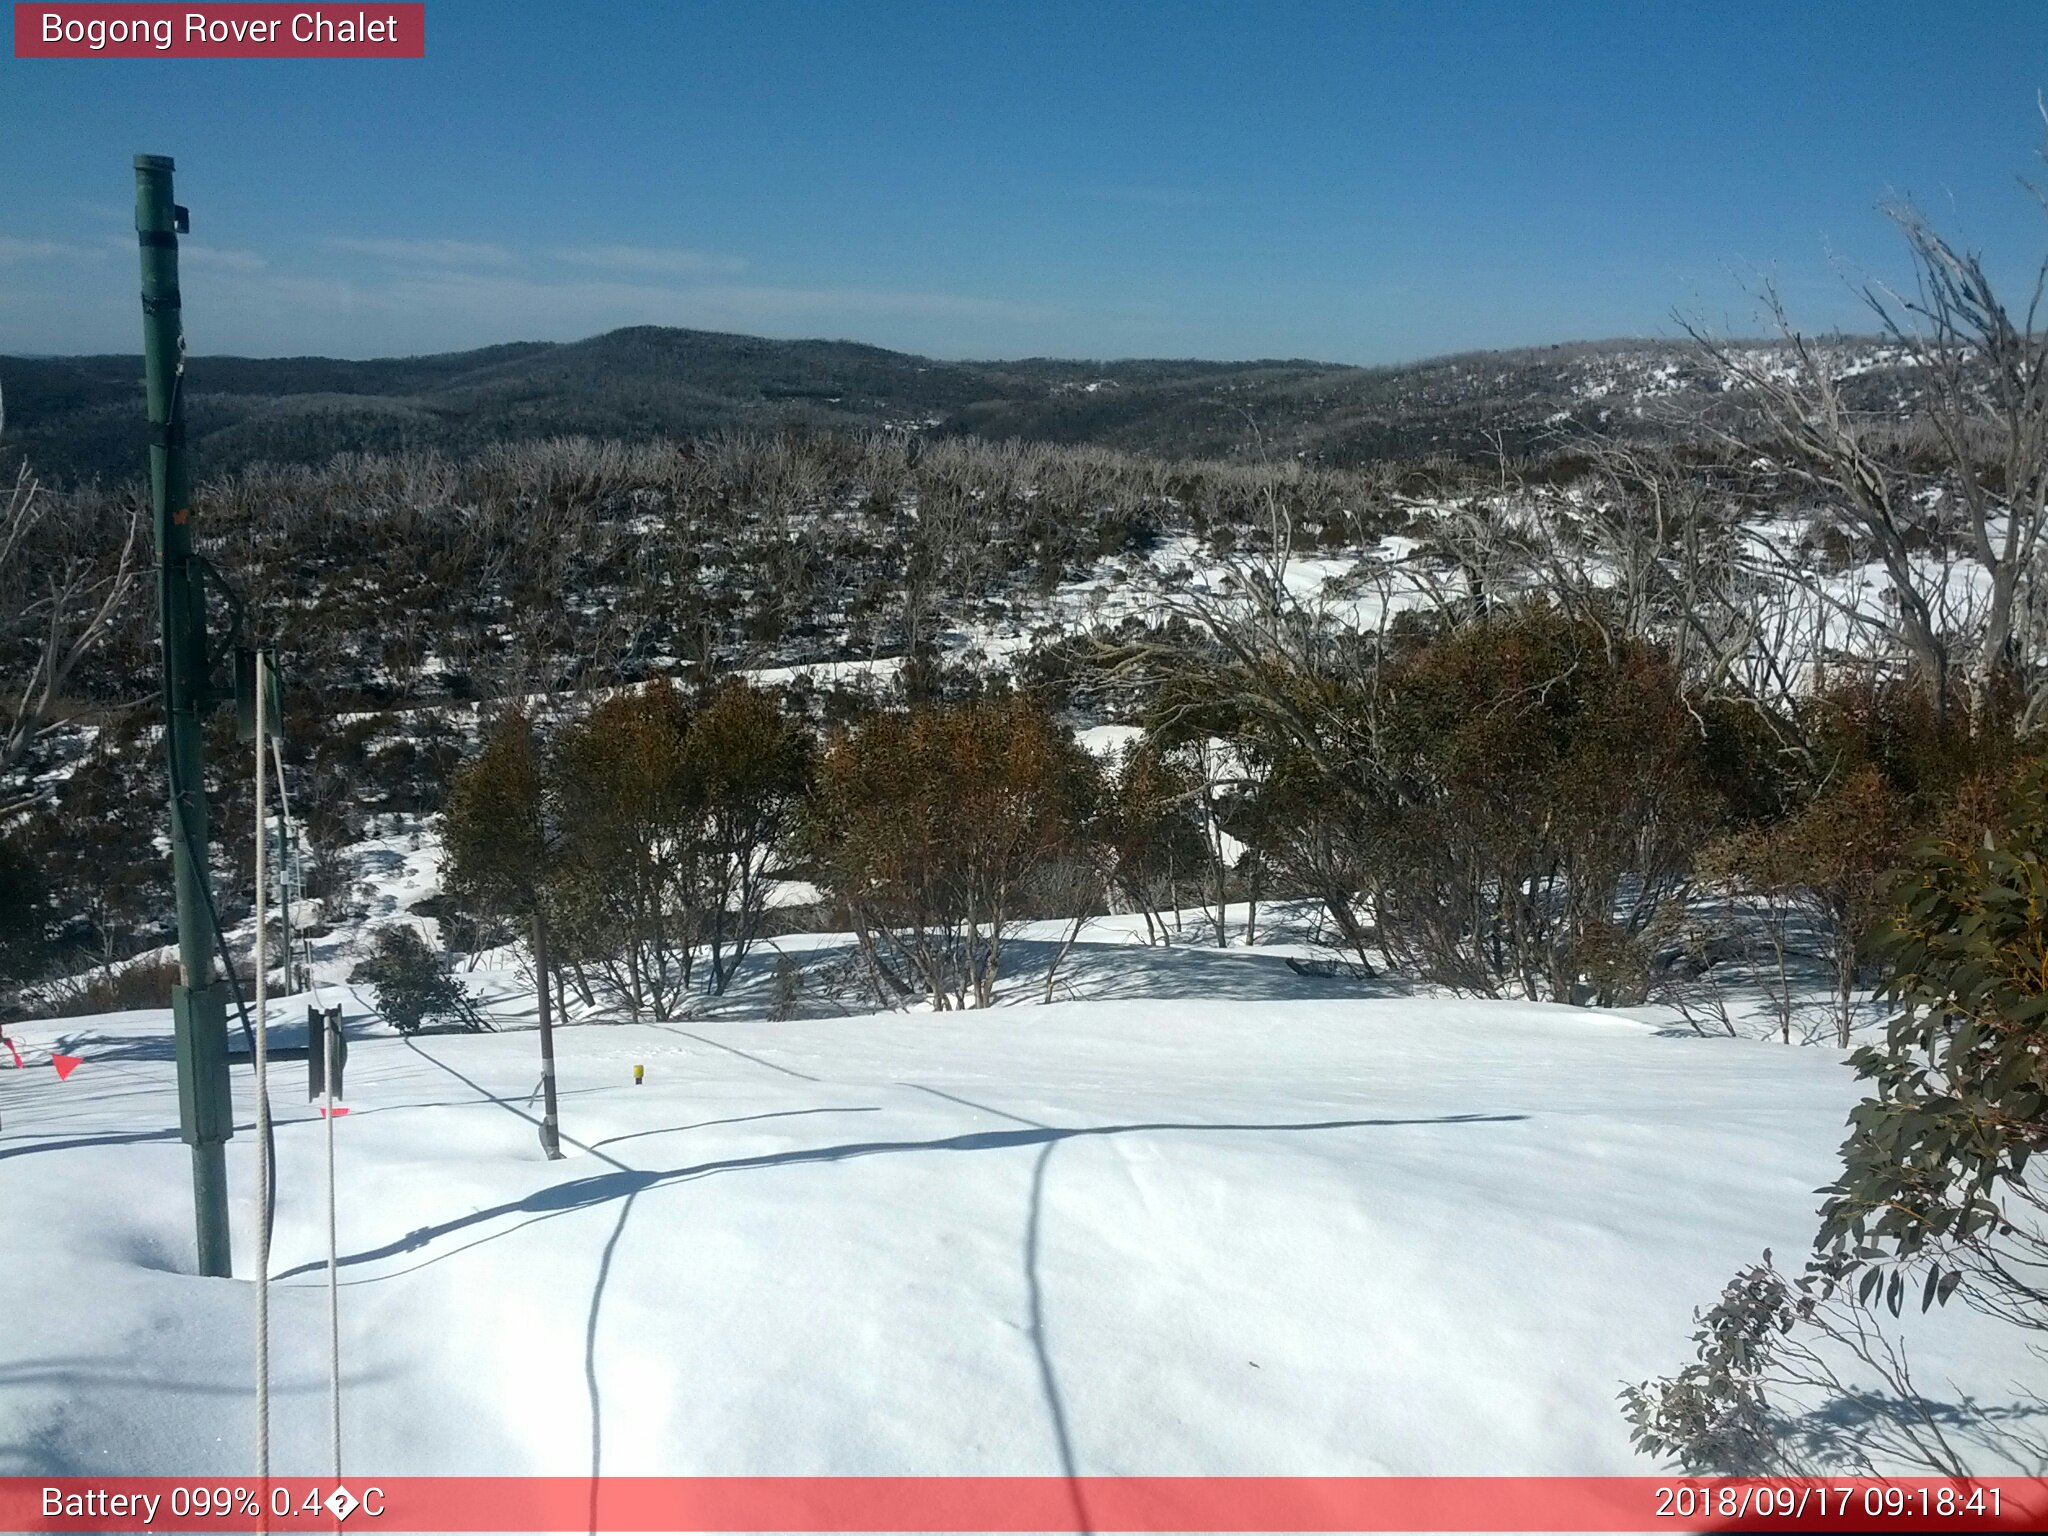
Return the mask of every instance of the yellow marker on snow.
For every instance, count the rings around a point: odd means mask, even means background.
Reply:
[[[634,1073],[634,1081],[637,1087],[644,1081],[644,1065],[640,1064],[636,1064],[633,1069]]]

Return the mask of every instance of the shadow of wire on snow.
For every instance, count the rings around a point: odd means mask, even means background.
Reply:
[[[1083,1138],[1153,1132],[1239,1133],[1306,1132],[1425,1125],[1491,1124],[1527,1120],[1523,1113],[1262,1123],[1147,1122],[1118,1125],[977,1132],[920,1141],[883,1141],[852,1143],[715,1160],[668,1170],[619,1169],[546,1186],[521,1198],[416,1229],[387,1244],[342,1256],[340,1266],[353,1267],[420,1251],[440,1239],[502,1217],[525,1215],[531,1220],[548,1219],[655,1188],[730,1173],[906,1153],[999,1151]],[[311,1262],[280,1273],[277,1280],[288,1280],[323,1269],[324,1262]],[[522,1222],[479,1241],[508,1234],[530,1223]]]

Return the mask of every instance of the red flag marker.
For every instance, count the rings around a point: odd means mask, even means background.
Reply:
[[[0,1035],[0,1043],[5,1043],[12,1054],[14,1065],[17,1069],[24,1069],[25,1065],[18,1048],[12,1040]]]
[[[53,1053],[51,1063],[55,1069],[60,1080],[66,1080],[75,1069],[82,1064],[83,1058]]]
[[[350,1110],[343,1106],[335,1106],[332,1110],[333,1116],[338,1117],[348,1114]],[[321,1106],[319,1112],[323,1117],[329,1114],[329,1110],[325,1106]]]

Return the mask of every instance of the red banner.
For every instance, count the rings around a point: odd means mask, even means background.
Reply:
[[[0,1478],[0,1530],[27,1532],[378,1532],[1393,1532],[2015,1531],[2048,1529],[2048,1479],[1796,1479],[1420,1477],[766,1477],[440,1478],[351,1476],[346,1479]]]
[[[424,3],[299,5],[264,3],[136,4],[81,3],[14,4],[14,54],[20,58],[424,58]]]

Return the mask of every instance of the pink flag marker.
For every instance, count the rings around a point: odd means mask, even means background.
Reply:
[[[60,1080],[66,1080],[76,1068],[82,1064],[83,1058],[53,1053],[51,1063],[55,1069]]]

